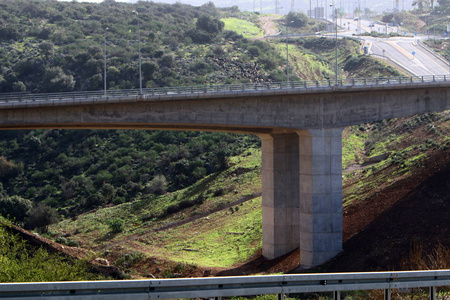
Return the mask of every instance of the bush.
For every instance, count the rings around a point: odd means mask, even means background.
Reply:
[[[163,175],[157,175],[147,184],[146,191],[153,194],[162,195],[166,193],[167,191],[167,187],[168,183],[166,177]]]
[[[14,164],[6,159],[5,157],[1,156],[0,157],[0,179],[9,179],[9,178],[17,176],[19,172],[19,168]]]
[[[38,204],[36,208],[33,210],[29,216],[25,218],[25,228],[30,230],[34,229],[38,229],[42,232],[47,232],[48,228],[48,225],[55,223],[59,220],[59,216],[55,209],[47,205],[43,204]]]
[[[31,201],[17,196],[8,197],[0,198],[0,213],[3,217],[8,218],[14,219],[19,222],[24,222],[25,218],[29,216],[32,210],[33,205]]]
[[[140,252],[134,251],[136,252],[126,253],[128,254],[123,254],[116,260],[115,264],[119,266],[125,267],[129,267],[134,265],[138,263],[144,258],[144,254]]]
[[[286,17],[287,24],[291,25],[298,28],[305,26],[308,20],[308,17],[303,13],[298,13],[290,12]]]
[[[125,222],[121,219],[115,219],[111,221],[110,221],[108,225],[111,232],[111,233],[115,233],[114,234],[123,232],[125,229]]]
[[[19,238],[18,236],[7,231],[4,226],[0,225],[0,255],[1,261],[6,263],[1,263],[0,274],[0,282],[28,282],[51,281],[67,281],[90,280],[100,279],[87,272],[87,265],[86,261],[80,260],[73,260],[56,254],[52,254],[43,249],[30,246],[24,240]]]

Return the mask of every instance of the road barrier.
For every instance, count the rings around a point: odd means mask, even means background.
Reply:
[[[229,95],[233,96],[257,92],[298,91],[306,91],[313,92],[317,90],[323,91],[327,89],[333,91],[340,88],[358,87],[363,88],[379,86],[404,85],[430,83],[450,82],[450,75],[430,75],[428,76],[408,76],[365,78],[360,78],[317,80],[313,80],[282,82],[249,83],[241,84],[217,85],[151,88],[144,88],[141,95],[139,89],[96,91],[34,94],[26,93],[8,93],[0,94],[0,108],[2,104],[29,104],[39,102],[58,102],[70,104],[74,104],[74,101],[84,102],[88,101],[92,102],[110,100],[114,100],[114,98],[155,99],[159,99],[163,96],[169,95],[174,96],[183,96],[188,99],[202,94],[209,95]]]
[[[212,298],[239,296],[248,296],[272,294],[278,294],[280,300],[286,295],[305,293],[329,292],[335,300],[341,299],[341,291],[372,290],[384,290],[385,299],[390,300],[392,290],[400,288],[404,292],[412,288],[429,288],[429,299],[436,300],[436,287],[443,286],[450,286],[450,270],[436,270],[432,271],[377,272],[357,273],[336,273],[289,275],[255,276],[192,278],[112,281],[66,282],[32,283],[6,283],[0,284],[0,299],[62,299],[66,300],[75,299],[101,299],[118,300],[131,299],[135,300],[146,299]]]

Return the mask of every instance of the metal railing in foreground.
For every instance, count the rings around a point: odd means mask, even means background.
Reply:
[[[450,286],[450,270],[436,270],[434,271],[380,272],[360,273],[337,273],[259,276],[223,277],[172,279],[135,280],[115,281],[65,282],[35,283],[8,283],[0,284],[0,298],[17,299],[131,299],[166,299],[189,298],[215,298],[237,296],[248,296],[270,294],[287,295],[292,294],[322,292],[332,292],[334,299],[340,299],[340,292],[347,291],[380,289],[385,291],[385,299],[389,300],[392,289],[430,288],[429,299],[436,299],[436,286]]]
[[[193,95],[204,94],[227,94],[232,93],[233,95],[258,91],[295,90],[323,90],[324,88],[349,87],[353,86],[362,88],[376,86],[403,85],[436,82],[450,82],[450,75],[431,75],[427,76],[408,76],[365,78],[352,78],[335,80],[331,79],[327,80],[313,80],[282,82],[274,82],[252,83],[221,85],[188,86],[176,87],[150,88],[142,89],[142,95],[139,93],[139,89],[119,90],[95,91],[35,94],[25,93],[8,93],[0,94],[0,104],[5,103],[18,103],[42,101],[66,101],[71,100],[104,99],[118,97],[138,97],[144,95],[147,98],[158,97],[166,95],[180,95],[188,97]]]

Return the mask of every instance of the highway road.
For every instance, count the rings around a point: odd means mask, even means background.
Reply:
[[[370,54],[375,54],[390,60],[401,66],[412,75],[420,76],[431,75],[446,75],[450,74],[450,68],[449,64],[435,53],[426,48],[420,41],[426,39],[426,36],[378,38],[367,36],[360,37],[364,40]],[[373,31],[378,31],[383,33],[392,31],[396,32],[398,28],[378,24],[368,20],[364,20],[342,19],[342,30],[338,35],[353,36],[356,34]],[[370,24],[375,26],[369,27]]]

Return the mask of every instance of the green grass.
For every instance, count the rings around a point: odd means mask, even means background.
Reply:
[[[317,57],[313,55],[304,52],[293,44],[289,44],[289,64],[292,75],[295,75],[302,80],[324,80],[324,74],[329,74],[330,77],[334,72],[330,69],[330,66],[322,60],[317,59]],[[282,42],[277,42],[272,44],[279,52],[282,57],[286,57],[286,43]]]
[[[170,260],[195,264],[198,266],[211,267],[229,267],[237,263],[246,261],[250,257],[261,247],[262,236],[261,223],[261,198],[259,197],[237,206],[232,209],[224,210],[210,216],[180,227],[175,230],[170,230],[156,233],[149,241],[145,241],[145,244],[151,245],[154,240],[165,241],[164,247],[153,246],[154,253],[158,256],[163,256]]]
[[[88,272],[88,266],[86,261],[68,258],[61,255],[50,253],[45,249],[29,245],[25,240],[7,230],[6,222],[0,219],[0,282],[21,282],[62,281],[91,280],[100,279],[98,276]]]
[[[365,140],[367,139],[367,134],[365,131],[363,126],[353,126],[346,129],[343,134],[342,164],[344,170],[346,168],[351,164],[360,162],[362,153],[363,153]]]
[[[264,35],[264,31],[254,23],[249,21],[232,17],[230,18],[224,18],[220,20],[224,22],[225,25],[223,29],[233,31],[244,36],[245,38],[249,38],[260,37]]]

